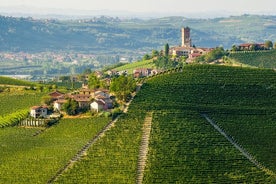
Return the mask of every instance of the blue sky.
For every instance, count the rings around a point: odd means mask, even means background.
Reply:
[[[195,0],[197,1],[189,0],[0,0],[0,7],[13,6],[30,6],[36,8],[45,8],[66,9],[89,10],[109,10],[118,11],[141,12],[156,12],[160,13],[164,12],[172,14],[182,12],[191,13],[212,12],[216,11],[232,12],[240,14],[249,13],[257,13],[266,14],[266,12],[269,14],[276,13],[276,0]]]

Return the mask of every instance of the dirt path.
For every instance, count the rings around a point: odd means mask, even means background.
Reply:
[[[137,170],[137,176],[136,183],[138,184],[142,184],[143,179],[144,171],[146,164],[148,149],[150,135],[152,119],[152,112],[151,112],[147,113],[144,123],[143,130],[143,132],[142,139],[139,152],[139,156]]]
[[[89,148],[99,139],[104,136],[105,132],[109,130],[113,127],[120,117],[120,115],[117,117],[112,121],[107,124],[100,132],[87,142],[67,164],[63,167],[47,182],[48,184],[52,183],[58,179],[61,175],[74,165],[77,161],[81,160],[82,157],[86,155]],[[138,85],[138,86],[130,101],[129,102],[125,104],[125,109],[124,107],[123,113],[127,113],[129,105],[130,105],[138,91],[140,90],[141,85]]]
[[[276,174],[272,171],[267,168],[262,164],[255,159],[254,156],[253,156],[240,145],[230,136],[226,134],[226,132],[219,127],[213,120],[209,118],[207,114],[201,114],[218,132],[222,135],[237,149],[251,162],[257,167],[264,171],[268,174],[274,177],[276,177]]]

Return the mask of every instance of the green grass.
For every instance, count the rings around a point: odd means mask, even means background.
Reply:
[[[108,122],[108,118],[87,118],[83,119],[64,119],[58,124],[48,129],[38,136],[33,136],[35,132],[40,129],[34,128],[29,128],[27,129],[16,127],[0,129],[0,150],[1,148],[0,157],[0,183],[21,183],[19,184],[28,183],[46,183],[50,178],[56,174],[58,170],[64,166],[81,148],[84,144],[101,130]]]
[[[128,73],[129,74],[133,74],[133,70],[139,68],[155,68],[155,66],[152,59],[150,60],[138,61],[128,64],[115,68],[113,69],[118,71],[122,71],[126,70]]]

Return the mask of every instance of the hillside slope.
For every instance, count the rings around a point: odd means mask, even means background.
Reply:
[[[248,69],[221,66],[203,65],[187,66],[179,73],[164,74],[151,78],[144,84],[131,105],[127,114],[123,115],[111,130],[88,151],[87,156],[58,179],[57,183],[93,182],[98,183],[136,183],[139,155],[139,151],[146,114],[152,113],[152,126],[149,141],[149,150],[144,174],[143,183],[258,183],[272,183],[276,182],[275,174],[276,170],[276,162],[274,155],[276,149],[274,141],[276,137],[275,115],[276,109],[276,76],[273,70]],[[268,172],[249,160],[202,117],[202,112],[214,120],[226,133],[230,137],[252,155],[259,162],[273,172]]]
[[[263,51],[245,52],[235,52],[230,54],[229,57],[240,63],[256,67],[265,68],[276,68],[276,50],[272,50],[270,51]]]

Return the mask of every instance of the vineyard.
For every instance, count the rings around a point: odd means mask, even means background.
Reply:
[[[127,113],[122,116],[111,130],[87,151],[87,156],[62,175],[55,183],[134,183],[137,176],[138,158],[144,120],[147,112],[153,112],[152,128],[150,138],[148,158],[144,175],[143,183],[246,183],[276,183],[275,175],[271,175],[253,164],[229,142],[214,129],[200,114],[204,113],[208,114],[218,122],[222,127],[229,122],[234,122],[224,127],[226,132],[233,136],[235,140],[245,147],[258,161],[274,172],[276,163],[272,155],[276,148],[274,144],[276,128],[275,123],[276,92],[276,76],[273,70],[226,67],[222,66],[200,65],[184,67],[183,72],[159,75],[148,80],[143,85],[141,90],[136,96]],[[244,128],[233,133],[236,124]],[[248,118],[236,119],[237,115]],[[248,126],[247,121],[251,122],[254,126]],[[227,119],[223,118],[226,114]]]
[[[240,63],[241,63],[252,66],[262,68],[276,68],[276,50],[273,50],[269,51],[263,51],[245,52],[235,52],[230,54],[229,57]]]
[[[85,155],[53,181],[53,183],[135,183],[140,172],[139,155],[144,152],[140,147],[146,147],[148,151],[146,164],[142,174],[144,183],[276,183],[276,163],[275,156],[276,124],[275,120],[276,110],[276,74],[272,69],[256,69],[208,65],[189,65],[180,70],[175,70],[152,77],[146,80],[130,105],[127,113],[122,114],[114,126],[87,150]],[[82,147],[107,124],[108,118],[91,118],[87,119],[64,119],[58,124],[35,136],[39,128],[26,129],[15,127],[0,129],[0,183],[45,183],[55,176]],[[233,145],[202,117],[203,112],[213,120],[230,136],[259,162],[273,173],[270,173],[255,165],[238,150]],[[144,142],[144,125],[150,112],[151,128],[150,133],[146,133],[149,137],[148,141]]]
[[[27,128],[27,129],[16,127],[11,127],[0,129],[0,146],[1,150],[0,155],[0,183],[46,183],[51,177],[55,175],[57,171],[65,165],[88,140],[92,138],[108,123],[109,119],[101,117],[103,118],[66,119],[61,120],[60,123],[44,131],[42,134],[36,135],[36,132],[40,130],[39,128]]]
[[[23,86],[35,86],[35,83],[30,82],[21,80],[13,79],[14,78],[0,76],[0,84],[3,85],[8,85]]]

